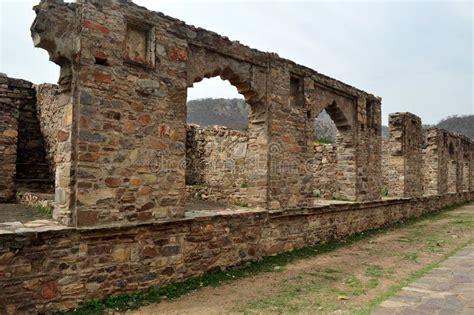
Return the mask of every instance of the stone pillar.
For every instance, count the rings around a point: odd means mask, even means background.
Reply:
[[[357,116],[356,129],[357,127],[356,140],[357,150],[355,154],[357,158],[357,186],[356,195],[358,201],[366,201],[377,200],[381,198],[382,182],[382,142],[381,131],[382,127],[381,118],[381,98],[365,97],[359,97],[357,100]]]
[[[448,138],[446,154],[447,164],[447,192],[451,193],[462,192],[462,178],[463,174],[462,165],[462,158],[461,137],[456,134],[448,133]]]
[[[461,151],[460,155],[461,159],[460,163],[462,179],[461,182],[461,191],[466,192],[470,190],[471,172],[471,139],[465,136],[461,136]]]
[[[413,197],[420,196],[423,190],[422,175],[422,130],[421,119],[417,116],[410,113],[394,113],[389,115],[389,119],[390,137],[388,142],[385,146],[386,151],[384,154],[385,161],[384,174],[386,188],[389,197]]]

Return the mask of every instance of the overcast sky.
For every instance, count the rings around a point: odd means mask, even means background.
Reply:
[[[188,23],[208,29],[263,51],[270,51],[369,92],[382,97],[383,119],[386,124],[388,113],[399,111],[410,111],[422,117],[424,123],[435,123],[444,117],[455,114],[474,114],[473,61],[473,29],[474,1],[308,1],[304,2],[262,1],[135,0],[138,4],[183,20]],[[0,0],[0,71],[14,77],[26,79],[36,83],[57,81],[59,68],[48,60],[48,54],[43,50],[34,48],[29,33],[29,28],[34,18],[32,6],[39,1],[13,0]],[[196,84],[189,92],[189,99],[208,97],[233,97],[238,94],[233,87],[217,78]]]

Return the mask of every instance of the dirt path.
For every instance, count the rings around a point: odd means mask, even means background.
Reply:
[[[255,276],[241,279],[213,288],[207,287],[177,299],[143,307],[127,314],[279,314],[335,313],[340,314],[367,313],[370,306],[380,302],[384,297],[384,292],[396,290],[398,286],[414,277],[413,272],[428,269],[429,265],[443,260],[450,254],[474,240],[474,203],[409,226],[379,234],[325,254],[301,260],[270,272],[261,273]]]

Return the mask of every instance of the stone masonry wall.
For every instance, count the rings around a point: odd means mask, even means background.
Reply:
[[[418,198],[326,206],[298,211],[251,211],[237,215],[233,213],[160,223],[152,223],[130,226],[87,229],[65,228],[58,230],[24,232],[20,235],[4,233],[0,235],[0,313],[17,314],[32,312],[49,312],[76,307],[80,301],[99,298],[112,293],[129,292],[188,278],[216,268],[235,265],[262,257],[312,244],[321,243],[425,213],[453,204],[474,199],[473,192],[461,194],[451,194]]]
[[[390,139],[384,144],[383,161],[383,170],[384,186],[386,190],[384,193],[391,197],[410,197],[421,196],[423,193],[423,164],[422,151],[423,139],[421,119],[415,115],[408,113],[394,113],[389,115]]]
[[[331,198],[336,196],[339,188],[337,181],[337,145],[333,144],[314,144],[314,174],[313,178],[314,182],[313,185],[314,189],[313,194],[314,197]]]
[[[45,157],[46,153],[44,140],[41,132],[37,113],[35,92],[32,83],[24,80],[9,78],[4,75],[0,75],[0,111],[1,115],[0,136],[0,199],[11,199],[16,191],[52,192],[54,178]]]
[[[472,155],[473,149],[472,140],[456,134],[451,133],[445,130],[433,128],[429,128],[426,132],[426,142],[423,154],[424,194],[439,194],[460,192],[464,190],[465,185],[469,186],[468,189],[472,190]]]
[[[16,84],[20,87],[16,87],[11,83],[16,83],[4,75],[0,73],[0,201],[8,200],[13,198],[15,193],[16,152],[17,151],[18,121],[19,111],[18,107],[19,98],[22,99],[25,95],[22,96],[22,89],[20,84]]]
[[[63,135],[59,131],[64,113],[64,104],[60,104],[60,91],[58,85],[48,84],[41,84],[36,86],[35,85],[38,116],[40,122],[41,132],[44,136],[46,151],[46,157],[52,174],[55,174],[55,168],[56,166],[55,157],[57,153],[57,144],[58,140],[62,140]]]
[[[425,133],[425,145],[423,149],[423,168],[424,172],[423,176],[424,184],[424,195],[434,195],[439,193],[439,170],[440,156],[439,152],[441,144],[441,138],[439,135],[441,131],[435,128],[428,128]]]
[[[249,135],[246,163],[252,170],[249,174],[247,197],[249,206],[284,209],[310,206],[313,196],[313,175],[307,166],[313,160],[312,121],[325,108],[344,136],[338,154],[341,168],[336,174],[341,185],[341,198],[353,200],[375,200],[380,198],[381,180],[381,144],[380,99],[372,95],[273,54],[255,50],[209,31],[194,27],[160,13],[149,11],[130,2],[110,1],[100,2],[89,0],[68,4],[59,1],[43,0],[37,8],[37,17],[32,27],[32,35],[36,46],[47,50],[51,60],[61,66],[60,81],[61,93],[68,93],[72,108],[72,122],[65,145],[71,160],[63,173],[63,187],[56,187],[56,193],[65,203],[61,211],[70,214],[72,226],[99,226],[155,221],[184,216],[185,171],[181,166],[185,161],[186,123],[186,89],[204,78],[219,76],[236,87],[250,106]]]
[[[474,145],[470,138],[463,136],[461,138],[461,156],[462,178],[462,191],[468,191],[473,190],[473,186],[472,179],[473,175],[472,174],[474,163],[474,159],[473,155],[474,151]]]
[[[218,201],[222,201],[233,204],[248,204],[247,197],[248,176],[245,161],[248,145],[248,136],[246,133],[220,126],[201,127],[196,125],[189,125],[187,129],[186,150],[186,183],[188,190],[192,198]]]
[[[28,94],[19,104],[18,135],[16,169],[16,188],[20,191],[31,191],[49,193],[53,193],[54,181],[54,173],[47,158],[46,142],[41,131],[40,122],[38,114],[35,89],[30,82],[28,89],[23,90]]]

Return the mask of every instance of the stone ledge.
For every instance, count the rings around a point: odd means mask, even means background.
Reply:
[[[366,202],[351,202],[304,208],[280,210],[273,210],[241,208],[236,210],[202,211],[188,212],[185,218],[164,219],[163,221],[142,222],[134,224],[120,225],[112,225],[96,227],[81,227],[79,228],[60,225],[56,222],[48,220],[38,220],[25,223],[13,222],[0,223],[0,240],[4,237],[19,234],[26,236],[34,235],[44,233],[62,231],[73,231],[85,235],[90,232],[104,232],[123,231],[138,228],[166,228],[173,225],[179,225],[183,223],[195,223],[223,219],[252,217],[267,216],[270,220],[280,218],[302,216],[310,216],[358,210],[362,211],[368,209],[405,204],[408,205],[413,202],[433,201],[445,198],[446,196],[466,198],[471,200],[474,199],[474,190],[473,192],[451,193],[444,195],[435,195],[412,198],[392,198],[387,200],[383,200]]]

